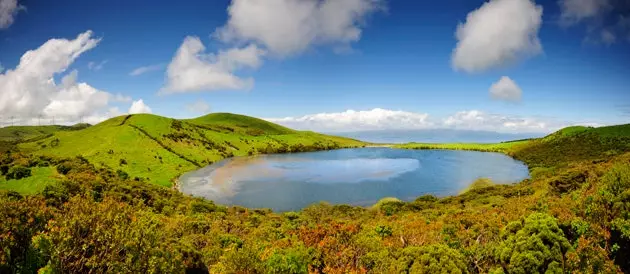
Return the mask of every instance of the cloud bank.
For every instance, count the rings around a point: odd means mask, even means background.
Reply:
[[[468,14],[465,23],[460,23],[455,34],[458,41],[452,55],[452,65],[455,70],[460,70],[472,73],[500,67],[537,54],[542,53],[542,46],[538,37],[538,33],[542,23],[543,7],[529,0],[491,0]]]
[[[404,111],[375,108],[376,109],[360,111],[348,110],[343,112],[311,114],[299,117],[267,118],[265,120],[283,125],[292,128],[302,130],[310,130],[322,132],[344,132],[378,130],[405,130],[428,129],[449,129],[493,131],[503,133],[549,133],[567,126],[574,125],[581,123],[561,121],[531,117],[522,117],[505,115],[491,114],[476,110],[461,111],[444,118],[434,118],[425,113],[417,113]],[[580,124],[598,126],[594,123],[582,123]]]

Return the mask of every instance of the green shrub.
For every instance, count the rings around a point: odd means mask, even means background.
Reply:
[[[533,213],[523,220],[509,223],[503,231],[501,235],[503,241],[495,252],[496,259],[502,263],[505,273],[560,273],[567,271],[563,268],[565,264],[565,254],[571,247],[563,232],[559,227],[555,218],[543,213]]]
[[[26,167],[19,166],[15,166],[10,169],[6,175],[6,180],[14,179],[18,180],[32,176],[31,175],[31,169]]]
[[[415,246],[404,248],[401,255],[392,266],[389,272],[392,273],[468,273],[467,266],[465,262],[465,258],[460,252],[445,245],[438,244],[436,245],[428,245],[420,247]]]

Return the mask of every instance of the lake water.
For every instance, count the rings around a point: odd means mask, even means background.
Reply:
[[[442,196],[457,194],[475,180],[482,177],[491,178],[494,182],[507,184],[518,182],[528,177],[528,169],[523,163],[502,154],[468,151],[434,150],[408,150],[385,148],[358,148],[304,153],[267,155],[231,158],[183,175],[180,179],[180,190],[185,193],[203,197],[224,205],[239,205],[252,208],[270,208],[276,211],[296,210],[320,201],[326,201],[334,204],[371,205],[384,197],[396,197],[403,200],[412,200],[423,194]]]

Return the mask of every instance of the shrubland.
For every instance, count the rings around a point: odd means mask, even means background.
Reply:
[[[270,210],[217,205],[211,201],[190,197],[137,176],[132,169],[124,169],[136,161],[127,156],[125,165],[118,156],[101,165],[94,154],[68,156],[52,153],[56,150],[27,150],[31,144],[17,146],[23,149],[1,154],[0,160],[7,170],[22,168],[31,169],[31,177],[0,182],[21,182],[40,175],[34,169],[46,169],[50,183],[42,185],[42,189],[29,195],[9,190],[0,193],[0,272],[19,273],[113,272],[120,273],[433,273],[563,273],[567,272],[614,273],[630,271],[630,141],[629,125],[595,129],[583,128],[561,131],[544,138],[519,142],[500,151],[525,162],[530,167],[531,178],[514,185],[499,185],[481,181],[460,195],[447,197],[421,196],[410,202],[388,198],[369,208],[321,203],[309,206],[297,212],[274,212]],[[189,134],[192,143],[203,140],[187,121],[181,128],[191,127],[190,131],[148,129],[139,119],[134,125],[145,129],[152,137],[181,132]],[[165,137],[158,140],[179,153],[197,162],[197,154],[187,154],[187,147]],[[61,147],[70,137],[64,133],[50,138],[58,138]],[[227,140],[238,148],[244,147],[243,142]],[[211,127],[229,127],[229,121]],[[173,122],[168,119],[163,127],[171,127]],[[246,133],[248,128],[230,127]],[[143,134],[134,128],[128,130],[134,134]],[[99,125],[75,133],[97,129]]]

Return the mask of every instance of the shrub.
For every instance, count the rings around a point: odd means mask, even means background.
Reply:
[[[433,245],[428,245],[420,247],[416,247],[416,246],[404,248],[401,255],[391,267],[390,273],[467,273],[468,271],[464,256],[456,250],[444,245],[437,244]]]
[[[124,159],[120,159],[119,161],[119,165],[123,166],[121,165],[127,165],[127,161]]]
[[[60,164],[56,167],[57,172],[61,174],[66,175],[69,173],[72,168],[72,167],[69,162],[64,162]]]
[[[122,179],[123,180],[127,180],[129,178],[129,174],[122,170],[118,169],[116,172],[118,177]]]
[[[567,271],[563,268],[565,264],[565,254],[571,247],[563,232],[559,227],[555,218],[549,215],[542,213],[533,213],[524,220],[512,222],[508,224],[502,233],[501,237],[503,241],[495,252],[495,257],[504,266],[503,270],[507,273],[561,273]]]
[[[26,167],[19,166],[15,166],[10,169],[6,175],[6,180],[14,179],[18,180],[32,176],[31,175],[31,169]]]

